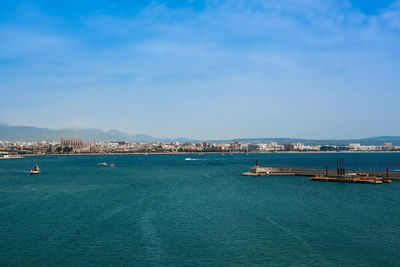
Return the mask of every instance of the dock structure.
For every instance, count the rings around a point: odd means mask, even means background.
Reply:
[[[295,168],[288,168],[266,167],[259,167],[255,166],[257,167],[252,168],[250,172],[246,172],[241,175],[248,176],[296,176],[315,177],[319,177],[322,181],[324,177],[333,179],[324,179],[327,181],[339,181],[337,180],[346,176],[338,175],[338,169],[317,169]],[[400,181],[400,172],[380,171],[353,170],[352,170],[346,170],[346,174],[361,174],[358,176],[380,177],[383,181],[387,180]]]

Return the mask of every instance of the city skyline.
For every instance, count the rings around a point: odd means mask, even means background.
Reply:
[[[214,153],[235,152],[241,153],[256,152],[337,152],[396,152],[400,151],[400,145],[393,145],[393,143],[388,142],[378,145],[362,145],[361,143],[335,144],[308,144],[294,140],[283,142],[274,141],[253,143],[236,141],[224,142],[199,141],[193,142],[187,141],[182,143],[178,142],[144,142],[122,141],[112,141],[104,142],[94,139],[89,142],[85,142],[81,139],[77,138],[68,139],[61,137],[59,141],[39,141],[18,142],[0,141],[0,157],[7,158],[23,155],[71,154],[123,153],[192,153],[209,152]]]
[[[83,4],[77,0],[64,3],[38,1],[5,1],[0,12],[0,122],[12,125],[30,125],[54,129],[69,128],[87,128],[116,129],[132,134],[143,134],[166,138],[186,137],[200,140],[263,137],[289,137],[319,139],[337,139],[400,135],[400,126],[398,118],[400,96],[398,70],[400,66],[400,1],[261,1],[154,1],[150,2],[112,1],[93,1]]]

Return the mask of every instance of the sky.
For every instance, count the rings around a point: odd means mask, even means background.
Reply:
[[[263,137],[334,138],[356,138],[400,134],[400,0],[352,0],[348,1],[318,0],[183,0],[167,1],[123,0],[59,1],[45,0],[27,1],[2,0],[0,11],[0,123],[55,128],[87,128],[116,129],[132,134],[146,134],[159,137],[183,137],[199,139],[217,139]]]

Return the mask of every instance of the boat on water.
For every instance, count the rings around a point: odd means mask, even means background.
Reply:
[[[37,175],[41,173],[39,166],[35,165],[30,171],[30,175]]]
[[[112,163],[108,166],[113,167],[115,167],[115,165],[116,164]]]
[[[107,163],[99,163],[96,165],[101,166],[108,166]]]
[[[384,180],[380,177],[374,176],[370,176],[369,174],[363,173],[351,173],[340,176],[320,176],[316,175],[309,180],[314,181],[319,181],[332,182],[353,183],[375,184],[381,184],[384,182],[389,183],[392,181],[390,180]]]

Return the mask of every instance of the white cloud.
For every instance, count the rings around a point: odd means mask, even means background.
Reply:
[[[25,60],[20,67],[2,67],[0,87],[23,91],[24,86],[48,94],[51,101],[68,98],[69,94],[82,96],[83,100],[77,101],[82,105],[87,102],[88,108],[78,107],[82,112],[105,101],[102,97],[125,104],[114,106],[116,112],[112,115],[132,113],[131,117],[140,116],[139,111],[153,102],[169,110],[168,105],[178,99],[187,110],[196,103],[196,99],[204,102],[212,98],[211,111],[226,108],[225,119],[229,121],[229,112],[244,119],[251,114],[243,110],[243,115],[232,107],[241,103],[252,112],[281,112],[284,119],[291,119],[281,105],[273,102],[263,108],[264,99],[271,99],[294,106],[288,112],[295,112],[295,108],[303,108],[305,115],[317,117],[311,108],[304,108],[302,103],[312,99],[319,107],[326,97],[338,102],[340,93],[353,98],[363,93],[377,98],[379,90],[392,97],[394,88],[400,81],[396,76],[399,66],[399,2],[375,15],[366,15],[346,4],[340,4],[336,1],[210,1],[199,11],[189,8],[173,9],[163,4],[153,3],[141,12],[131,16],[113,16],[106,13],[80,18],[81,27],[66,30],[57,23],[45,29],[37,24],[21,26],[10,23],[0,26],[0,57],[19,57]],[[170,115],[178,116],[179,110],[161,115],[163,120]],[[57,21],[45,14],[43,21]],[[342,110],[351,111],[350,105],[346,103]],[[135,106],[129,105],[131,99],[136,99]],[[158,119],[155,111],[151,121]],[[369,105],[374,100],[364,99]],[[213,119],[212,111],[206,115]],[[39,14],[36,10],[34,17],[38,19]],[[253,100],[258,107],[250,105]],[[172,130],[166,134],[173,136]]]

